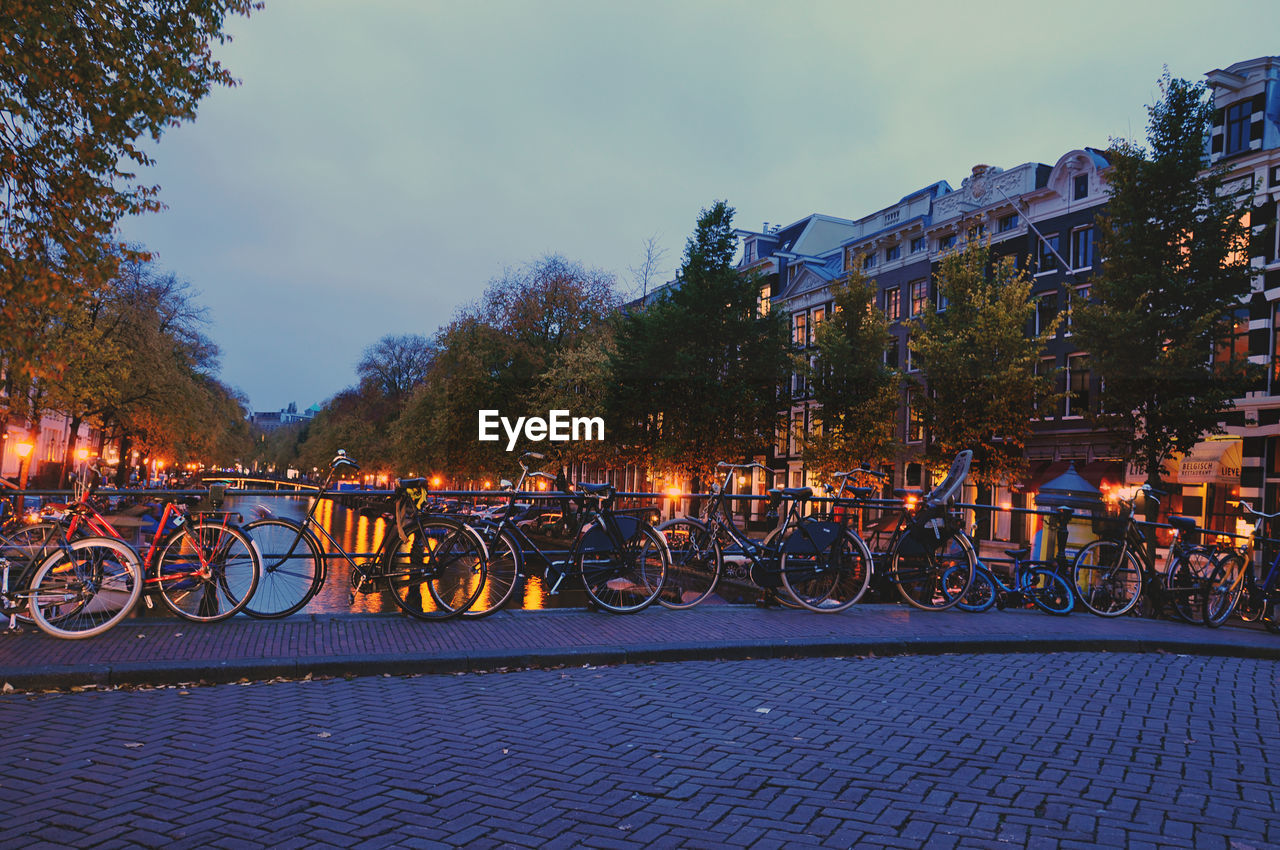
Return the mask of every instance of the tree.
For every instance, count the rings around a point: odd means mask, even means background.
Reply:
[[[212,45],[228,40],[222,29],[229,14],[248,14],[261,5],[253,0],[138,0],[134,2],[90,2],[86,0],[0,0],[0,184],[0,332],[9,371],[30,372],[35,378],[61,371],[60,350],[42,346],[41,326],[32,322],[39,313],[62,315],[113,278],[119,259],[131,252],[111,240],[120,217],[159,209],[156,187],[136,184],[133,169],[151,164],[142,142],[158,140],[164,129],[194,118],[198,103],[214,85],[235,83],[225,68],[212,57]]]
[[[716,462],[761,453],[772,440],[776,419],[776,391],[790,368],[786,321],[780,313],[760,315],[757,309],[758,283],[738,273],[732,263],[736,245],[732,227],[733,209],[720,200],[700,214],[694,234],[689,238],[677,282],[648,306],[626,315],[619,324],[616,351],[610,361],[614,379],[610,416],[632,458],[698,475],[711,473]]]
[[[424,381],[435,355],[435,349],[431,342],[421,335],[410,334],[406,335],[387,335],[374,344],[366,348],[357,367],[357,374],[362,382],[370,384],[373,389],[398,405],[402,404],[416,387]]]
[[[1212,356],[1216,343],[1228,338],[1231,314],[1251,291],[1246,228],[1241,198],[1228,191],[1221,171],[1204,172],[1211,113],[1203,86],[1169,76],[1167,70],[1161,82],[1163,100],[1148,108],[1148,150],[1132,142],[1118,141],[1110,148],[1109,201],[1106,214],[1098,219],[1100,253],[1106,260],[1092,287],[1094,302],[1078,310],[1072,327],[1103,380],[1100,410],[1093,415],[1094,422],[1116,432],[1122,447],[1153,483],[1159,480],[1160,462],[1175,452],[1187,452],[1206,433],[1220,433],[1222,416],[1248,388],[1249,366],[1241,360]]]
[[[973,478],[980,483],[994,484],[1014,480],[1027,470],[1023,451],[1037,410],[1055,400],[1056,375],[1035,373],[1041,352],[1056,329],[1056,323],[1036,336],[1027,336],[1025,332],[1033,307],[1029,299],[1032,282],[1026,271],[1017,269],[1012,256],[992,261],[989,245],[976,239],[944,257],[935,278],[939,294],[947,303],[944,311],[930,304],[909,337],[915,361],[919,362],[928,388],[913,390],[910,403],[918,406],[928,438],[925,461],[933,469],[945,469],[959,450],[974,450]]]
[[[592,408],[600,392],[595,388],[605,379],[588,368],[594,347],[605,345],[603,334],[617,302],[612,276],[556,256],[549,256],[510,272],[489,285],[480,303],[464,310],[435,337],[437,354],[423,384],[414,392],[393,430],[401,462],[413,468],[445,470],[453,477],[509,474],[515,452],[531,448],[546,452],[551,444],[521,440],[511,454],[506,450],[506,441],[478,442],[478,409],[495,409],[512,421],[521,416],[547,416],[548,403],[574,402],[573,416],[598,416],[604,411]]]
[[[901,448],[897,438],[896,417],[900,395],[901,375],[885,363],[884,352],[890,338],[886,316],[875,307],[876,288],[854,265],[847,278],[831,286],[834,312],[814,330],[818,353],[814,362],[803,364],[816,402],[821,406],[818,413],[819,430],[805,440],[804,455],[806,463],[826,472],[848,470],[863,462],[879,463],[893,458]]]

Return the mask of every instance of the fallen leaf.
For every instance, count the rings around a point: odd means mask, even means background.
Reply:
[[[123,745],[127,748],[140,748],[145,745],[141,742],[127,742]]]
[[[317,734],[317,737],[322,738],[327,738],[331,737],[331,732],[321,732]]]

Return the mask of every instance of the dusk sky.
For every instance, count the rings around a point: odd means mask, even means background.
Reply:
[[[1008,168],[1029,161],[1052,163],[1071,148],[1106,147],[1113,137],[1141,138],[1163,66],[1189,80],[1241,60],[1280,53],[1280,3],[1255,2],[889,3],[821,2],[465,2],[268,0],[264,11],[232,23],[233,42],[217,52],[242,85],[212,93],[195,122],[168,132],[154,151],[159,163],[144,178],[160,184],[167,211],[127,222],[123,235],[157,253],[160,267],[192,282],[211,315],[210,334],[223,349],[221,379],[247,393],[256,411],[322,402],[353,382],[362,349],[387,334],[432,334],[505,270],[553,253],[615,274],[625,291],[651,237],[666,251],[663,280],[672,276],[701,208],[725,198],[743,229],[792,222],[814,212],[856,219],[940,179],[957,188],[976,162]]]

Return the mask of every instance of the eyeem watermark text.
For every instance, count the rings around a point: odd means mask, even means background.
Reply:
[[[571,417],[569,410],[549,410],[547,418],[537,417],[519,417],[513,422],[506,417],[501,416],[499,410],[483,409],[478,411],[480,441],[500,441],[499,425],[507,437],[506,451],[513,451],[521,435],[533,442],[545,440],[556,441],[604,441],[604,421],[602,417]]]

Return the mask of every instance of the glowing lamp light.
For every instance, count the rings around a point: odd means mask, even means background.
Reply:
[[[904,500],[905,505],[908,510],[913,510],[918,506],[919,498],[914,494],[908,494]]]
[[[88,457],[89,453],[86,448],[77,449],[76,454],[77,459],[81,461],[85,461]]]
[[[679,498],[681,496],[681,492],[679,488],[674,486],[672,486],[665,489],[664,493],[668,498],[675,499]]]
[[[485,480],[483,482],[482,489],[486,489],[486,490],[491,488],[491,481]]]
[[[32,452],[35,446],[30,442],[25,441],[20,443],[14,448],[20,458],[27,458]]]
[[[438,487],[442,484],[442,480],[440,476],[434,476],[430,479],[430,483],[432,487]]]

